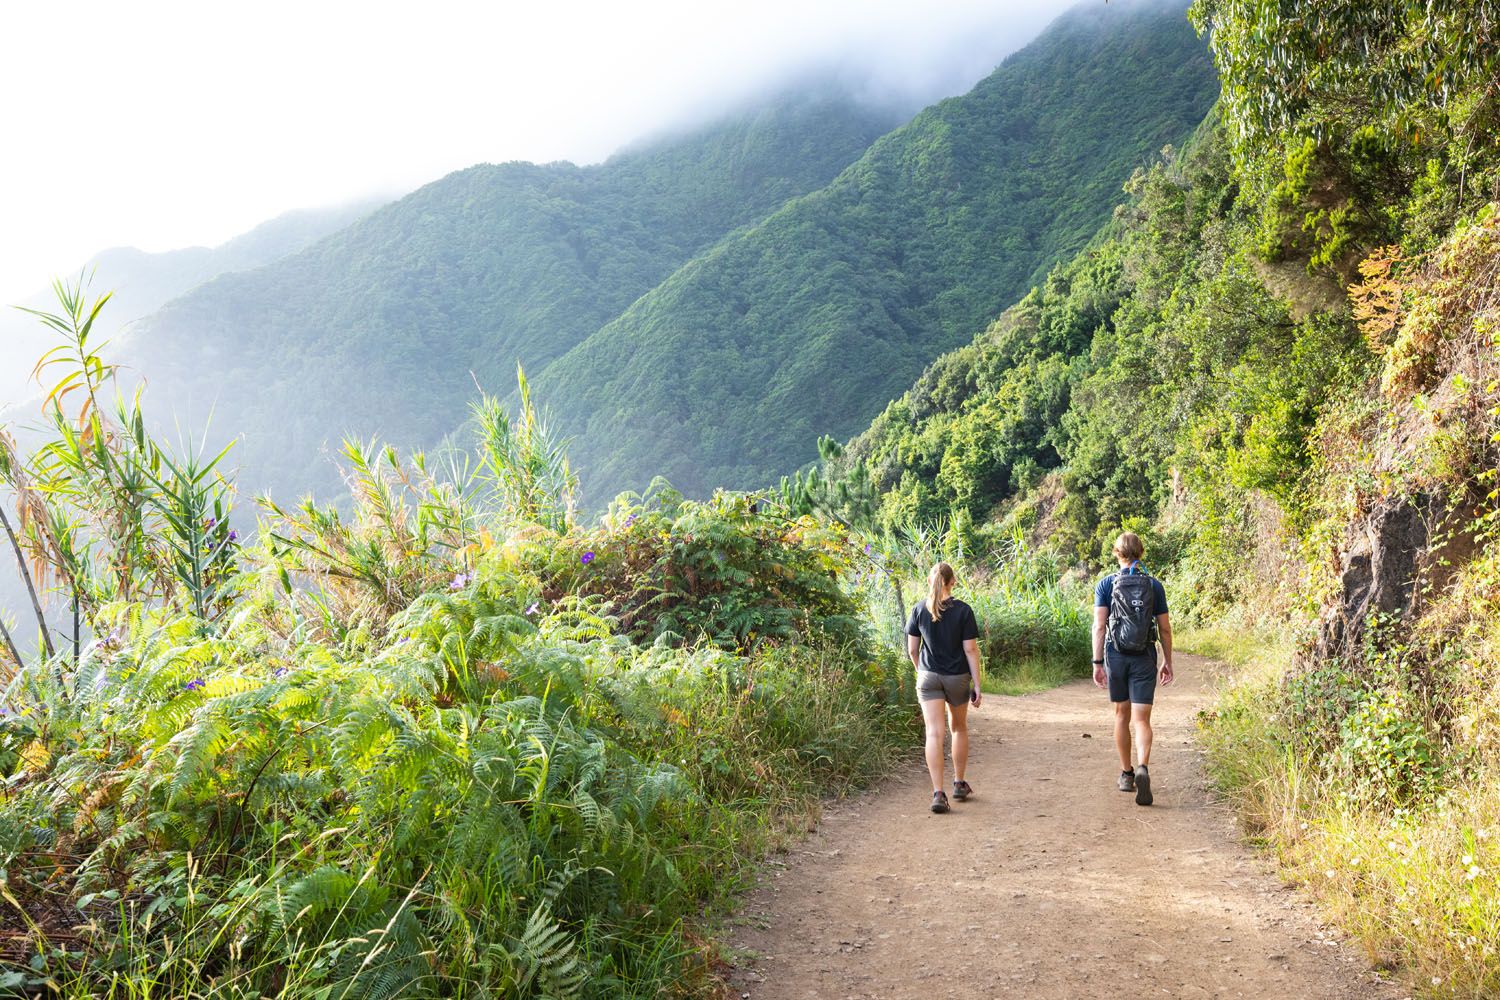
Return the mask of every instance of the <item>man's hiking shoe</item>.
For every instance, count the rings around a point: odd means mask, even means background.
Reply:
[[[1148,806],[1152,804],[1153,800],[1150,784],[1150,777],[1147,767],[1143,765],[1137,767],[1135,771],[1135,801],[1137,805]]]
[[[967,781],[954,781],[954,787],[953,798],[959,801],[965,801],[973,794],[973,790]]]
[[[1134,771],[1122,771],[1118,779],[1117,786],[1119,791],[1124,792],[1135,792],[1136,786]]]
[[[931,810],[933,813],[942,814],[950,811],[950,807],[947,795],[940,790],[934,792],[932,801]]]

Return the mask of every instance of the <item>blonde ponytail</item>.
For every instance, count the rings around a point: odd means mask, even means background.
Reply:
[[[946,590],[951,590],[955,582],[955,575],[951,566],[945,562],[935,564],[929,574],[929,594],[925,602],[930,614],[934,621],[940,620],[942,612],[942,604]]]

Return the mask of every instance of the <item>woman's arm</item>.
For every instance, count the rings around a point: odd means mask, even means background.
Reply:
[[[964,640],[963,647],[968,663],[971,676],[972,688],[971,701],[976,707],[981,703],[982,695],[981,685],[982,675],[980,654],[977,639]]]
[[[908,654],[914,668],[920,670],[920,662],[921,636],[908,635]]]

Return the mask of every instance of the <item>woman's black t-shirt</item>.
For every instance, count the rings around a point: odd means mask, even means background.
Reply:
[[[924,601],[912,609],[906,628],[907,635],[921,637],[922,645],[919,660],[920,669],[940,674],[956,675],[969,673],[969,665],[962,646],[964,641],[978,638],[977,622],[972,609],[965,602],[951,597],[943,606],[942,618],[934,621]]]

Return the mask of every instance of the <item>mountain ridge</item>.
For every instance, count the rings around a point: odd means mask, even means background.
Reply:
[[[382,198],[371,197],[329,207],[286,211],[214,246],[192,246],[163,251],[147,251],[131,246],[110,247],[93,254],[84,264],[65,273],[69,278],[82,276],[93,292],[111,291],[111,301],[101,316],[104,337],[118,336],[133,322],[158,309],[180,295],[225,273],[253,269],[300,250],[345,226],[382,204]],[[14,350],[22,364],[0,373],[0,411],[40,390],[28,384],[32,361],[53,345],[52,335],[30,314],[8,311],[0,320],[0,339]],[[45,311],[54,310],[56,303],[52,290],[41,290],[25,298],[20,306]]]
[[[1182,3],[1142,3],[1109,9],[1074,8],[964,95],[938,102],[878,141],[828,186],[793,200],[756,226],[708,249],[538,376],[538,391],[557,411],[594,504],[659,472],[691,495],[722,486],[753,486],[815,458],[813,443],[823,433],[846,438],[869,420],[940,352],[961,345],[1056,262],[1083,245],[1111,212],[1123,181],[1164,144],[1185,138],[1211,105],[1217,87],[1206,47],[1187,24]]]
[[[341,433],[382,434],[407,444],[431,445],[462,423],[475,381],[499,394],[512,386],[516,363],[540,368],[624,309],[704,246],[828,180],[894,124],[884,111],[858,108],[836,94],[785,95],[781,103],[701,127],[686,137],[624,153],[597,165],[511,163],[474,166],[449,174],[271,269],[230,279],[173,303],[144,325],[140,364],[195,416],[215,405],[247,431],[241,456],[255,480],[277,486],[329,483],[329,467],[318,458],[299,463],[288,454],[312,455]],[[331,372],[367,387],[366,399],[321,391],[320,379]],[[200,386],[195,373],[217,370],[215,383]]]

